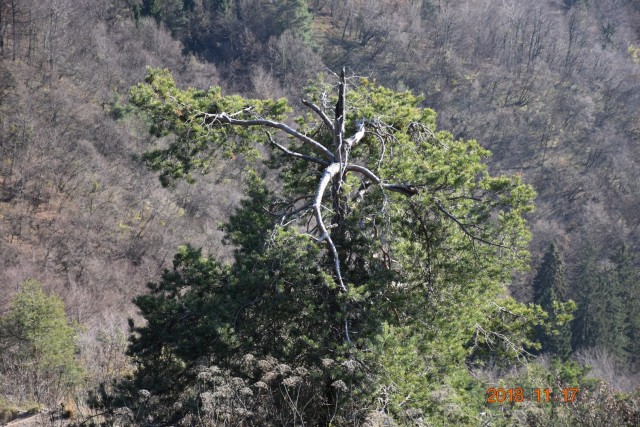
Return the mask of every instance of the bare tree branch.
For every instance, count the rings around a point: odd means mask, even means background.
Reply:
[[[343,66],[340,77],[338,100],[336,104],[334,116],[334,144],[337,150],[339,158],[342,162],[342,139],[344,135],[344,123],[346,90],[345,75],[345,70]]]
[[[350,164],[346,166],[346,170],[360,173],[364,175],[370,179],[376,184],[381,185],[385,189],[390,191],[397,192],[403,194],[408,197],[418,194],[419,190],[415,186],[403,184],[384,184],[380,178],[367,168],[359,165]]]
[[[353,202],[357,203],[361,202],[364,198],[365,193],[366,193],[371,186],[372,184],[371,182],[367,180],[363,180],[360,185],[356,193],[352,198]]]
[[[309,203],[302,206],[301,207],[290,212],[285,212],[285,213],[281,215],[281,219],[280,221],[281,225],[284,225],[287,218],[291,218],[299,214],[300,213],[310,209],[313,208],[313,204]],[[296,218],[293,218],[292,221],[296,220]]]
[[[347,292],[347,289],[343,282],[339,258],[337,250],[333,242],[323,221],[321,209],[321,204],[323,196],[327,186],[334,176],[340,172],[340,163],[332,163],[324,170],[316,193],[313,208],[315,214],[317,225],[321,232],[320,241],[326,241],[332,253],[334,260],[334,266],[337,280],[342,291]]]
[[[411,197],[419,193],[419,190],[415,186],[403,184],[383,184],[382,187],[388,191],[397,192],[402,194],[408,197]]]
[[[308,144],[317,151],[323,154],[331,161],[335,160],[334,154],[321,144],[309,137],[297,131],[286,124],[266,119],[251,119],[247,120],[234,118],[225,112],[217,114],[207,113],[202,112],[201,115],[207,120],[212,120],[208,125],[217,123],[234,125],[246,127],[259,126],[264,126],[279,129],[305,143]]]
[[[272,136],[269,132],[265,131],[271,144],[278,148],[286,154],[293,157],[298,158],[319,164],[326,166],[330,164],[329,162],[310,156],[295,152],[291,151],[285,147],[275,141]]]
[[[477,236],[469,231],[466,225],[460,222],[457,217],[448,211],[440,202],[436,200],[436,205],[439,211],[443,213],[458,225],[463,232],[473,241],[478,241],[486,244],[491,246],[503,248],[507,249],[511,249],[509,246],[498,243],[492,242]]]
[[[365,127],[364,122],[363,122],[358,125],[358,129],[356,133],[345,141],[346,145],[347,145],[346,150],[350,149],[352,146],[357,144],[365,135]]]
[[[275,203],[268,208],[263,206],[263,209],[271,215],[275,217],[280,217],[281,223],[288,217],[292,217],[305,210],[311,209],[314,205],[311,203],[307,203],[298,208],[295,208],[296,203],[302,200],[310,199],[315,198],[315,194],[308,194],[306,195],[300,196],[286,203]],[[285,205],[280,211],[274,212],[272,209],[278,206],[285,204]]]
[[[301,102],[306,106],[313,110],[322,120],[325,124],[331,131],[332,133],[336,131],[335,130],[333,123],[331,121],[321,109],[316,105],[305,99],[302,99]]]

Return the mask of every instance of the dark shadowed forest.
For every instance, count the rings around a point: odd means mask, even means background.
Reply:
[[[360,426],[638,426],[640,415],[640,0],[279,0],[0,0],[0,425],[37,413],[39,422],[53,425]]]

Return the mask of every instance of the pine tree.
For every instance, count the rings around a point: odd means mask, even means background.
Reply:
[[[624,244],[613,253],[610,265],[603,264],[599,269],[594,247],[588,244],[584,252],[584,257],[580,267],[580,278],[576,295],[578,306],[576,318],[573,324],[574,338],[574,348],[602,348],[615,357],[616,361],[622,365],[627,364],[633,353],[629,350],[636,345],[632,338],[637,332],[633,325],[637,320],[637,304],[633,289],[637,287],[629,253]]]
[[[262,101],[222,95],[220,88],[179,90],[167,72],[153,69],[144,83],[132,89],[132,103],[152,118],[154,135],[176,135],[167,146],[157,147],[143,157],[153,169],[160,171],[163,184],[170,186],[175,179],[193,180],[195,172],[206,169],[218,156],[258,158],[258,143],[273,153],[267,164],[277,170],[278,178],[269,185],[255,170],[247,171],[247,197],[224,228],[226,240],[234,249],[234,261],[229,266],[185,246],[176,256],[173,269],[165,272],[160,282],[149,285],[149,292],[135,301],[147,323],[134,327],[129,352],[138,367],[134,377],[117,385],[115,396],[104,391],[93,401],[98,407],[127,406],[147,422],[175,424],[197,414],[230,408],[238,402],[253,409],[249,419],[256,425],[281,425],[286,418],[325,425],[353,425],[363,422],[372,402],[386,400],[385,408],[402,421],[409,406],[426,414],[437,412],[437,405],[425,390],[441,389],[452,408],[465,399],[472,378],[465,362],[483,336],[502,337],[491,345],[509,346],[509,353],[517,357],[528,337],[521,324],[514,335],[507,327],[492,335],[489,328],[499,323],[500,313],[521,311],[513,300],[507,309],[500,305],[514,268],[526,268],[529,236],[523,214],[532,209],[533,190],[514,177],[491,177],[482,161],[489,153],[472,140],[457,140],[449,132],[435,131],[435,112],[420,107],[420,99],[407,92],[397,93],[364,80],[350,81],[350,91],[344,73],[339,78],[335,108],[330,110],[322,96],[332,88],[321,80],[302,102],[312,114],[289,120],[287,100]],[[478,413],[464,409],[449,415],[462,424],[475,424]],[[236,385],[224,389],[236,400],[224,401],[218,386],[227,379]],[[141,388],[151,394],[151,399],[140,398]]]
[[[598,285],[598,291],[596,295],[596,323],[597,327],[595,332],[594,343],[595,347],[603,348],[611,355],[615,357],[616,362],[621,365],[625,365],[628,360],[628,344],[627,310],[623,298],[622,285],[619,279],[618,272],[614,269],[608,268],[598,273],[597,277]]]
[[[152,16],[158,22],[162,22],[170,29],[173,34],[179,34],[184,28],[188,19],[187,14],[190,9],[188,3],[182,0],[143,0],[141,5],[137,4],[133,5],[134,14],[138,7],[142,16]]]
[[[571,328],[570,324],[571,316],[571,306],[561,304],[565,302],[566,288],[564,270],[564,266],[558,246],[553,242],[545,254],[536,276],[533,281],[534,303],[540,305],[544,311],[548,313],[548,323],[552,328],[541,326],[537,328],[537,337],[542,345],[542,351],[551,353],[563,359],[567,359],[571,352]]]
[[[277,18],[278,33],[282,33],[287,30],[291,30],[296,36],[302,38],[306,43],[311,43],[311,25],[312,17],[308,9],[308,4],[307,0],[287,0],[277,2],[275,15]]]
[[[545,254],[533,282],[534,302],[546,310],[551,310],[553,306],[553,301],[563,300],[566,290],[564,271],[564,265],[558,247],[555,242],[550,245]]]
[[[619,283],[624,313],[626,314],[625,323],[627,328],[626,332],[628,345],[627,350],[632,362],[636,363],[640,362],[640,284],[628,246],[623,243],[614,253],[612,257],[617,278]]]
[[[633,266],[633,261],[627,245],[623,243],[614,252],[611,257],[613,265],[613,273],[617,283],[616,290],[617,288],[616,296],[619,301],[620,313],[615,313],[617,321],[615,327],[620,335],[617,337],[615,346],[622,362],[627,362],[640,360],[640,303],[637,296],[640,295],[640,285],[638,284],[636,271]]]
[[[599,332],[598,320],[600,317],[597,312],[601,311],[602,303],[600,280],[598,279],[597,256],[596,250],[592,242],[589,239],[582,250],[581,259],[577,267],[577,280],[572,289],[576,301],[577,307],[575,317],[572,323],[573,350],[581,348],[591,348],[595,346],[596,337]]]

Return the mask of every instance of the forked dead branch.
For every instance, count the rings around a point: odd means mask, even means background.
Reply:
[[[347,82],[344,68],[339,76],[338,99],[335,106],[333,123],[321,107],[305,99],[301,102],[315,113],[329,130],[333,133],[333,151],[311,137],[281,122],[263,118],[249,106],[233,113],[225,112],[216,113],[198,112],[194,117],[202,119],[202,125],[208,128],[220,126],[231,126],[272,128],[284,132],[307,146],[321,157],[316,157],[292,151],[275,140],[270,132],[265,131],[270,144],[287,156],[318,164],[324,167],[319,180],[312,204],[283,215],[289,217],[304,213],[305,208],[311,208],[316,222],[316,242],[326,242],[333,257],[335,279],[342,291],[347,292],[348,288],[343,277],[338,251],[323,217],[323,201],[331,182],[331,194],[335,217],[333,223],[338,223],[343,219],[345,202],[341,189],[346,180],[346,174],[351,171],[360,174],[365,178],[359,194],[362,196],[372,183],[385,190],[399,193],[409,197],[419,193],[416,186],[399,183],[386,183],[367,167],[349,162],[349,156],[351,151],[365,136],[368,131],[383,139],[390,136],[381,122],[368,123],[363,119],[359,122],[355,133],[347,137],[345,133],[346,100]],[[254,116],[250,118],[236,118],[241,117]]]
[[[259,212],[270,217],[262,224],[270,230],[252,242],[259,254],[268,253],[284,235],[295,236],[301,246],[294,256],[313,254],[296,268],[314,270],[313,279],[296,284],[296,292],[311,293],[317,291],[306,285],[317,280],[324,284],[322,303],[331,305],[327,312],[341,322],[332,329],[349,347],[362,345],[362,327],[375,298],[381,310],[398,314],[407,295],[422,289],[427,305],[451,295],[451,285],[463,293],[478,288],[490,293],[501,289],[513,268],[519,268],[527,258],[526,243],[528,235],[522,213],[531,210],[532,188],[522,184],[518,177],[491,177],[481,160],[490,154],[475,141],[456,139],[447,131],[436,131],[435,111],[420,106],[422,100],[408,92],[394,92],[366,79],[347,79],[343,69],[331,90],[322,79],[301,102],[308,112],[291,120],[287,100],[254,100],[223,94],[219,86],[204,90],[177,88],[168,71],[151,70],[145,82],[132,89],[132,102],[151,118],[151,132],[158,137],[175,135],[144,155],[148,164],[160,173],[164,185],[175,179],[190,179],[194,170],[207,170],[222,154],[232,159],[238,154],[257,154],[256,145],[261,144],[275,154],[267,165],[279,171],[278,182],[271,188],[257,175],[246,183]],[[278,267],[268,267],[265,279],[249,273],[256,280],[273,280],[285,287],[295,285],[295,281],[280,282]],[[256,217],[250,216],[242,223],[254,229]],[[326,96],[337,88],[337,97]],[[409,319],[404,313],[395,319]],[[277,262],[292,262],[291,257]],[[434,317],[439,307],[432,306]]]

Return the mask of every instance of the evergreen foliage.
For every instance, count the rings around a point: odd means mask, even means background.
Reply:
[[[573,325],[574,337],[574,349],[595,347],[603,349],[613,356],[619,366],[624,366],[633,360],[637,360],[638,337],[638,317],[639,307],[637,302],[638,288],[635,271],[626,245],[622,244],[614,250],[609,262],[598,266],[595,262],[595,254],[592,246],[587,245],[581,271],[581,285],[575,289],[578,307]]]
[[[231,45],[260,42],[265,43],[271,38],[276,38],[288,31],[305,43],[312,45],[311,18],[307,0],[286,0],[276,1],[254,0],[250,2],[244,2],[228,0],[204,0],[196,2],[192,0],[129,0],[129,6],[136,20],[143,16],[153,17],[157,22],[165,24],[175,37],[182,40],[186,47],[200,54],[212,50],[212,38],[225,40],[225,45]],[[246,24],[240,27],[236,21]],[[255,46],[245,46],[250,50]],[[248,34],[237,34],[244,31]],[[246,40],[234,40],[246,38]]]
[[[597,313],[601,304],[602,300],[598,281],[597,256],[595,248],[591,242],[587,241],[582,252],[581,262],[578,268],[579,272],[578,279],[573,291],[577,305],[576,315],[572,324],[572,330],[573,346],[574,350],[582,347],[589,348],[595,346],[595,339],[598,334],[599,328],[597,321],[599,317]]]
[[[622,336],[622,340],[620,344],[624,353],[623,360],[628,360],[633,363],[640,363],[640,297],[640,285],[630,250],[626,244],[621,244],[614,252],[611,258],[614,266],[614,272],[619,288],[621,304],[621,314],[623,318],[619,320],[619,332]]]
[[[308,8],[307,0],[284,0],[276,3],[276,9],[274,14],[277,18],[277,23],[278,33],[281,34],[290,29],[294,34],[306,42],[311,44],[311,23],[312,17]]]
[[[542,307],[549,317],[546,325],[537,327],[537,337],[542,345],[542,351],[551,353],[566,361],[572,350],[571,343],[571,327],[570,323],[575,306],[574,302],[565,303],[566,297],[566,289],[564,267],[558,246],[553,242],[545,254],[533,282],[534,302]]]
[[[504,356],[518,357],[531,342],[530,323],[507,323],[487,313],[529,310],[513,301],[500,301],[514,269],[526,268],[528,232],[522,215],[532,209],[533,190],[515,177],[490,177],[482,160],[490,154],[474,141],[456,140],[449,132],[435,131],[435,112],[418,107],[421,100],[407,92],[396,93],[365,80],[353,81],[346,94],[344,80],[337,100],[334,121],[308,115],[295,119],[297,130],[272,124],[285,119],[289,109],[284,101],[260,101],[222,95],[218,87],[205,91],[178,89],[167,71],[152,70],[144,83],[132,89],[132,102],[153,121],[152,132],[158,136],[175,134],[169,145],[154,149],[144,156],[152,168],[161,171],[164,185],[206,169],[218,154],[258,156],[258,142],[275,149],[268,163],[279,171],[279,182],[269,187],[255,171],[247,173],[247,198],[224,227],[227,243],[235,248],[233,264],[224,265],[188,247],[181,249],[160,283],[149,285],[150,293],[134,300],[147,323],[134,329],[129,352],[138,366],[134,377],[95,397],[94,405],[112,408],[126,402],[143,419],[172,423],[193,417],[209,395],[195,384],[204,369],[220,369],[257,395],[262,384],[272,387],[269,401],[287,420],[304,419],[323,424],[354,425],[376,411],[391,413],[396,419],[408,421],[414,416],[440,417],[443,403],[453,408],[447,415],[452,422],[475,425],[478,407],[462,405],[477,390],[466,364],[472,354],[478,361],[484,357],[477,349],[484,345],[505,347]],[[242,364],[249,357],[308,372],[296,393],[309,399],[292,405],[291,394],[275,392],[295,380],[281,376],[279,380]],[[330,231],[322,232],[324,218],[304,200],[322,200],[328,172],[335,175],[329,194],[333,201]],[[349,152],[332,153],[339,121],[344,120],[345,135],[354,134]],[[273,424],[277,421],[259,419],[265,400],[257,400],[244,416],[251,422]],[[310,89],[308,106],[329,90],[322,81]],[[274,140],[271,128],[285,131],[291,138]],[[318,167],[325,168],[318,188]],[[498,339],[477,339],[487,333]],[[532,310],[524,318],[537,318]],[[143,400],[137,392],[147,390]]]
[[[164,22],[172,32],[179,32],[186,24],[187,19],[186,15],[187,9],[187,2],[182,0],[143,0],[140,9],[142,16],[152,16],[159,22]]]
[[[82,379],[82,370],[75,358],[77,331],[66,319],[62,300],[55,295],[47,295],[39,282],[30,279],[23,283],[20,290],[14,297],[8,314],[0,320],[0,346],[3,350],[0,362],[0,377],[10,374],[17,364],[25,370],[22,377],[23,385],[33,394],[24,397],[43,402],[60,395]]]

